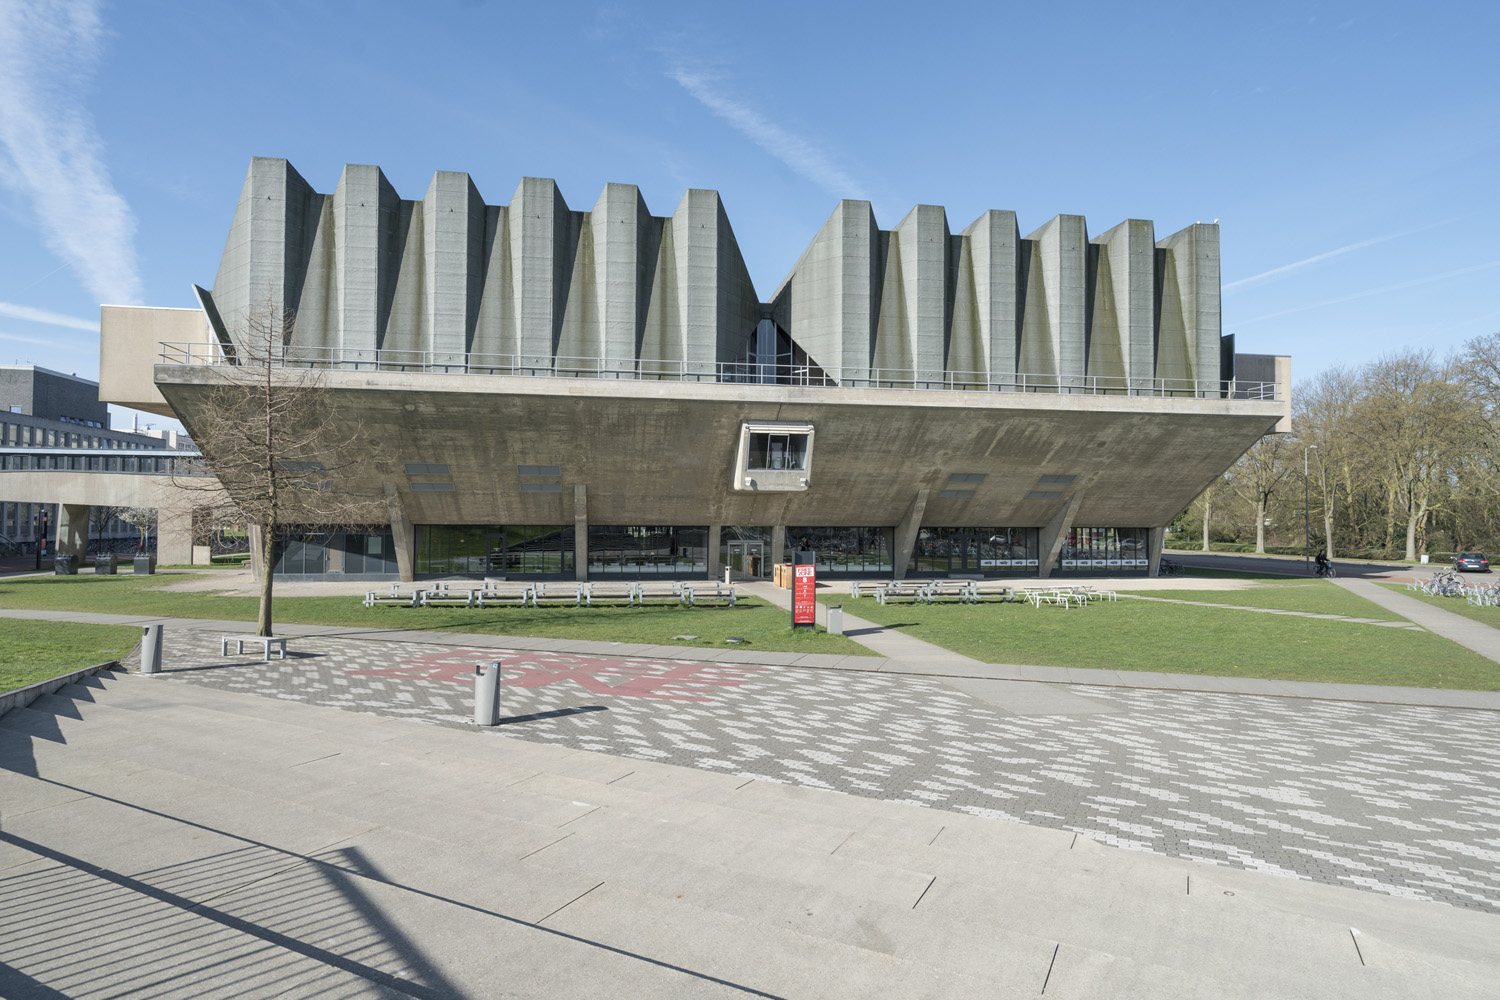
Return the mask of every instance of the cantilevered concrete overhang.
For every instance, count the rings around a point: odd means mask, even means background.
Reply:
[[[923,493],[922,524],[937,526],[1043,526],[1072,503],[1075,526],[1162,526],[1286,415],[1286,401],[1180,397],[851,388],[332,370],[324,384],[347,431],[359,426],[370,453],[342,485],[366,494],[382,489],[399,497],[411,524],[573,524],[576,496],[586,494],[586,519],[594,524],[897,525]],[[745,420],[805,421],[816,427],[817,443],[805,491],[776,493],[732,490],[741,424]],[[190,430],[223,372],[214,366],[157,364],[154,384]],[[973,497],[942,497],[952,476],[985,477],[962,485]],[[447,466],[447,475],[408,472],[407,465]],[[538,475],[536,467],[553,467],[557,475]]]

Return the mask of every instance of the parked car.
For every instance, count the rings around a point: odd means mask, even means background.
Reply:
[[[1455,561],[1455,570],[1463,572],[1490,572],[1489,560],[1483,552],[1458,552]]]

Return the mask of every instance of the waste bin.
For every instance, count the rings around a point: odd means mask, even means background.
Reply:
[[[133,560],[133,573],[136,575],[147,575],[154,574],[156,561],[155,556],[143,555],[136,555]]]
[[[842,605],[828,605],[826,615],[826,628],[828,633],[832,635],[843,635],[842,614]]]
[[[75,557],[68,555],[57,555],[54,560],[54,574],[59,576],[68,575],[76,575]]]
[[[140,671],[144,674],[155,674],[161,671],[163,626],[159,624],[143,626],[143,639],[141,649],[141,664]]]
[[[115,575],[117,571],[118,558],[114,553],[110,553],[96,557],[94,564],[94,570],[96,575]]]

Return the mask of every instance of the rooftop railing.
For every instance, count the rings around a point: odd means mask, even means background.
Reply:
[[[871,367],[828,369],[805,365],[592,358],[538,355],[309,347],[288,345],[276,348],[268,362],[274,367],[311,368],[346,371],[453,374],[523,377],[850,388],[1137,396],[1276,401],[1282,399],[1280,384],[1274,382],[1210,379],[979,372]],[[162,364],[220,366],[265,363],[265,359],[245,360],[229,355],[217,344],[163,342],[159,357]]]

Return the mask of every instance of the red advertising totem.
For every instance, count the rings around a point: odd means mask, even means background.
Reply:
[[[815,567],[811,564],[800,564],[793,567],[794,573],[792,604],[792,628],[815,628],[816,608],[815,583]]]

